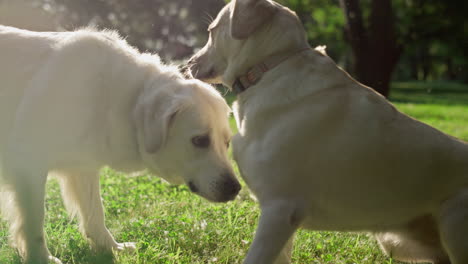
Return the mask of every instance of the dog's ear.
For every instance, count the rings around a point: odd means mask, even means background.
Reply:
[[[141,98],[134,112],[134,119],[136,120],[137,132],[144,146],[145,151],[152,154],[158,151],[166,143],[167,134],[171,124],[176,117],[177,113],[182,109],[182,102],[176,99],[172,100],[167,96],[158,93],[147,98]]]
[[[144,116],[144,126],[143,124],[144,138],[145,150],[149,153],[154,153],[158,151],[165,143],[170,125],[174,119],[177,113],[177,109],[173,108],[169,109],[163,113],[157,113],[161,111],[152,112],[151,110],[147,111]],[[160,116],[158,115],[163,114]]]
[[[246,39],[270,18],[271,18],[277,9],[274,4],[267,0],[232,0],[234,1],[231,7],[231,36],[236,39]]]

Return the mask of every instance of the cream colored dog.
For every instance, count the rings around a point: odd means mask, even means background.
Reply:
[[[96,248],[103,250],[121,249],[135,245],[127,243],[117,243],[104,224],[104,216],[99,187],[99,169],[106,165],[121,171],[128,172],[149,169],[172,183],[188,185],[192,191],[212,201],[222,202],[233,199],[241,188],[234,175],[227,153],[227,144],[230,139],[230,130],[228,121],[229,107],[214,88],[197,80],[184,80],[176,68],[162,65],[156,55],[141,54],[131,47],[114,32],[98,32],[90,30],[62,33],[41,33],[0,26],[0,148],[3,186],[1,200],[4,206],[3,214],[10,220],[13,242],[27,263],[47,263],[48,259],[60,262],[48,252],[44,236],[44,192],[47,175],[53,173],[59,177],[65,202],[72,215],[78,214],[82,230]]]
[[[244,180],[259,199],[261,215],[255,237],[244,264],[289,263],[290,245],[286,246],[298,228],[345,231],[369,231],[374,233],[384,251],[396,259],[411,262],[422,262],[468,264],[468,145],[397,111],[386,99],[354,80],[323,53],[309,48],[304,30],[297,16],[287,8],[268,0],[235,0],[228,4],[209,27],[210,35],[208,42],[188,63],[194,77],[210,82],[221,82],[238,93],[235,111],[239,132],[233,139],[233,150]]]

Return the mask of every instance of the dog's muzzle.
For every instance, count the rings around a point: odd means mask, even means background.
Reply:
[[[226,177],[227,179],[220,183],[219,187],[221,187],[219,189],[223,197],[218,201],[222,202],[225,202],[233,200],[237,195],[241,189],[241,185],[240,184],[233,176],[229,175]]]

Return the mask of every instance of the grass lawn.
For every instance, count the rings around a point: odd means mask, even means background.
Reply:
[[[250,197],[246,187],[237,200],[226,204],[212,204],[190,193],[186,187],[175,187],[164,183],[158,178],[147,175],[137,176],[129,176],[104,168],[101,175],[102,193],[106,210],[107,225],[119,242],[134,241],[138,243],[138,251],[131,253],[118,253],[113,260],[111,256],[99,255],[92,252],[86,242],[78,232],[76,220],[69,220],[61,200],[57,182],[52,178],[48,184],[46,230],[50,252],[66,263],[191,263],[241,263],[251,242],[259,213],[256,203]],[[401,111],[455,136],[468,141],[468,86],[443,83],[395,83],[392,92],[391,99]],[[300,230],[297,236],[293,257],[293,263],[369,263],[399,263],[384,256],[379,250],[376,242],[363,233],[312,232]],[[8,236],[6,223],[0,221],[0,263],[20,263],[16,253],[8,245]]]

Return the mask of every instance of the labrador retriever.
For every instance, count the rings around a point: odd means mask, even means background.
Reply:
[[[194,77],[212,83],[222,83],[238,94],[234,109],[239,132],[233,139],[233,153],[244,179],[259,201],[261,212],[257,230],[244,264],[289,263],[292,237],[298,228],[343,231],[367,231],[373,233],[384,252],[396,259],[409,262],[422,262],[462,264],[468,263],[468,144],[445,134],[400,112],[382,96],[356,81],[334,63],[323,51],[310,48],[301,22],[291,10],[270,0],[234,0],[225,6],[208,28],[210,33],[207,44],[188,61],[188,68]]]
[[[240,186],[234,175],[227,153],[227,144],[231,138],[228,117],[230,110],[224,99],[214,88],[197,80],[185,80],[175,67],[162,64],[156,55],[140,53],[114,32],[85,29],[72,32],[33,32],[0,25],[0,144],[2,187],[0,200],[3,205],[2,213],[10,222],[13,243],[26,263],[46,263],[50,260],[61,263],[48,252],[43,230],[45,185],[48,174],[58,175],[65,204],[71,215],[78,215],[82,231],[94,247],[101,250],[122,249],[135,246],[131,243],[117,243],[105,225],[99,185],[99,169],[106,166],[125,172],[148,170],[175,184],[187,184],[191,191],[211,201],[222,202],[231,200],[239,193]]]

